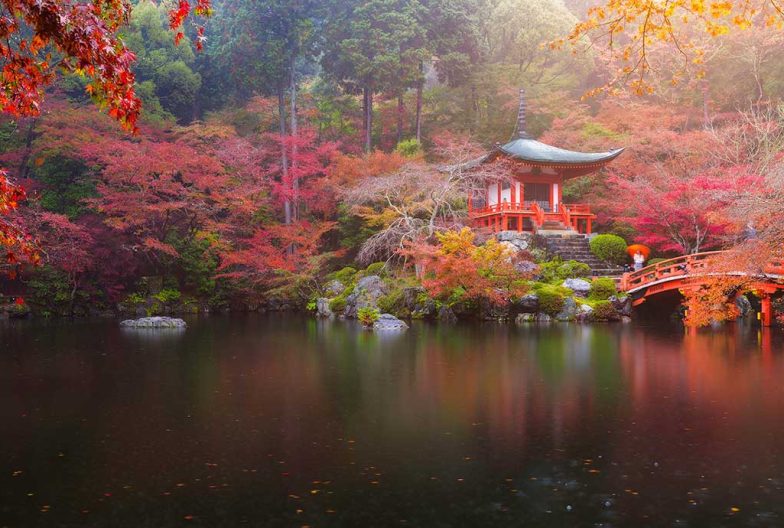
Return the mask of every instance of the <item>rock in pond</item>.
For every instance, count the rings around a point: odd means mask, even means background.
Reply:
[[[572,297],[565,299],[563,307],[561,311],[556,315],[555,319],[560,322],[569,322],[575,320],[578,312],[578,307],[576,302]]]
[[[523,313],[534,314],[538,311],[539,307],[539,299],[537,294],[531,293],[532,294],[527,294],[518,299],[514,304],[514,308],[516,308]]]
[[[316,302],[316,316],[320,318],[330,318],[334,317],[334,313],[332,311],[329,306],[330,300],[326,298],[318,298]]]
[[[536,320],[536,314],[530,313],[521,313],[516,316],[515,321],[516,325],[521,325],[529,323],[534,323]]]
[[[185,328],[187,325],[185,320],[166,317],[145,317],[139,319],[125,320],[120,323],[120,326],[126,328]]]
[[[410,327],[403,321],[390,314],[381,314],[378,319],[373,323],[373,330],[378,331],[399,331],[408,329]]]
[[[608,299],[612,304],[618,313],[623,316],[628,317],[632,317],[632,300],[630,296],[626,295],[622,296],[612,296]]]

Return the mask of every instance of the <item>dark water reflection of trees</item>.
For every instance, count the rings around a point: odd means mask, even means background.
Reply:
[[[307,526],[781,526],[784,522],[784,361],[782,336],[743,326],[685,336],[678,328],[654,329],[631,326],[416,326],[403,335],[374,335],[348,324],[276,317],[195,320],[185,333],[127,332],[110,323],[35,323],[0,326],[0,453],[0,526]]]

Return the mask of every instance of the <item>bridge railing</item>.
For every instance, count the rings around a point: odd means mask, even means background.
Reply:
[[[706,268],[710,258],[722,253],[721,251],[715,251],[677,257],[677,258],[666,260],[644,268],[638,271],[624,274],[621,280],[621,291],[629,291],[660,280],[690,275],[698,272]]]

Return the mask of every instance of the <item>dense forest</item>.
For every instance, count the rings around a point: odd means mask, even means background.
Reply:
[[[132,66],[142,111],[134,131],[116,124],[117,110],[96,110],[94,82],[78,68],[51,83],[38,115],[6,115],[0,125],[0,164],[27,193],[9,219],[22,235],[9,242],[33,249],[8,252],[3,290],[44,314],[83,315],[142,305],[148,312],[172,303],[195,310],[252,309],[281,306],[311,307],[330,278],[350,283],[370,265],[404,284],[424,284],[430,296],[443,303],[482,299],[500,303],[531,288],[532,269],[553,267],[534,251],[521,257],[533,263],[528,275],[491,244],[475,252],[475,234],[466,232],[466,197],[474,188],[467,164],[511,136],[516,125],[519,89],[526,88],[528,132],[552,145],[582,151],[627,150],[608,170],[570,182],[564,199],[590,203],[598,213],[598,230],[651,246],[660,258],[738,245],[749,225],[774,248],[781,235],[776,219],[782,203],[782,149],[784,145],[784,71],[780,64],[784,35],[776,24],[763,22],[733,31],[691,35],[701,44],[684,69],[669,45],[651,46],[642,69],[625,67],[604,48],[580,36],[581,47],[560,42],[589,17],[593,3],[580,0],[216,0],[201,25],[173,23],[170,2],[134,1],[129,21],[117,31],[136,59]],[[425,281],[416,279],[413,264],[427,261],[431,272]],[[619,88],[618,71],[627,74],[629,89]]]

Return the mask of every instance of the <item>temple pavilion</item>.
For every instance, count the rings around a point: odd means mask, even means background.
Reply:
[[[486,227],[496,232],[509,230],[536,232],[560,231],[590,234],[595,216],[587,204],[565,204],[562,199],[564,183],[570,179],[596,172],[620,155],[624,149],[620,148],[605,152],[587,153],[567,150],[543,143],[532,138],[526,133],[526,110],[525,91],[521,90],[517,124],[513,139],[504,145],[499,145],[481,159],[478,163],[491,163],[502,157],[510,161],[513,173],[511,178],[488,183],[483,192],[468,198],[469,215],[475,227]]]

